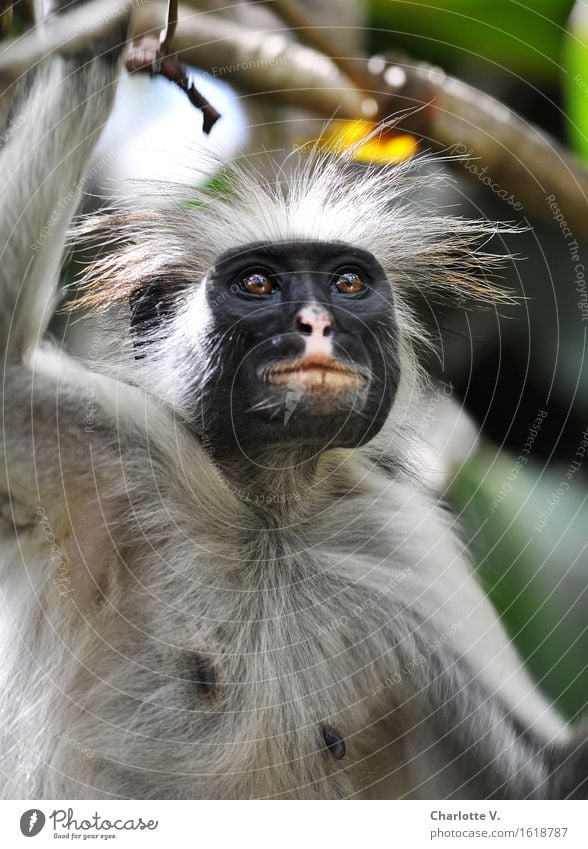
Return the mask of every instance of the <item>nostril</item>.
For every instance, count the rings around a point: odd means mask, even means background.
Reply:
[[[313,329],[312,325],[302,320],[301,316],[297,316],[296,321],[296,330],[300,333],[306,335],[310,335],[313,333]]]
[[[323,336],[326,337],[330,336],[332,331],[332,325],[329,321],[329,323],[325,324],[323,328]]]

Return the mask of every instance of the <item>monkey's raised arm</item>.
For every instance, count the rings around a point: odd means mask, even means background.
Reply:
[[[0,355],[4,361],[22,360],[39,341],[45,331],[55,305],[55,282],[62,257],[65,235],[78,203],[90,157],[98,136],[110,112],[118,70],[118,59],[127,26],[119,22],[114,25],[109,36],[90,53],[49,57],[15,86],[6,124],[0,134],[0,283],[2,295],[2,311],[0,317]],[[59,1],[63,8],[74,4]]]
[[[0,479],[2,499],[9,499],[14,513],[14,498],[30,506],[44,499],[63,501],[57,470],[80,462],[80,457],[73,458],[73,443],[87,423],[87,404],[80,403],[84,385],[89,395],[89,383],[82,368],[50,347],[41,344],[56,303],[56,285],[68,227],[78,204],[93,147],[110,113],[127,20],[115,22],[103,40],[82,53],[50,56],[18,82],[13,92],[4,92],[10,100],[6,123],[0,133],[0,361],[2,368],[2,452],[5,456]],[[55,15],[48,15],[38,26],[49,27],[51,18],[59,26],[58,14],[73,4],[55,3]]]
[[[12,95],[6,123],[0,134],[0,365],[2,372],[0,395],[0,524],[3,557],[26,574],[35,558],[26,546],[11,550],[14,529],[34,537],[47,522],[46,531],[40,534],[43,557],[49,559],[38,574],[47,577],[67,567],[70,582],[81,584],[79,565],[95,578],[105,570],[99,543],[80,526],[91,503],[96,501],[95,486],[96,470],[85,476],[81,472],[90,466],[92,449],[85,431],[97,419],[100,407],[90,376],[83,367],[42,340],[56,304],[56,286],[67,230],[83,189],[84,179],[96,140],[109,115],[118,74],[118,61],[128,22],[115,22],[105,39],[81,54],[50,56],[18,83]],[[75,548],[67,549],[67,539],[76,538]],[[50,546],[54,546],[57,560],[51,560]],[[39,26],[49,26],[47,18]]]

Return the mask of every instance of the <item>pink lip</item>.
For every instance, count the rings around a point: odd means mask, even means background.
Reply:
[[[280,385],[294,385],[306,389],[340,390],[352,388],[358,389],[365,380],[358,370],[341,363],[331,357],[319,355],[312,355],[271,368],[266,374],[266,378],[270,383]]]

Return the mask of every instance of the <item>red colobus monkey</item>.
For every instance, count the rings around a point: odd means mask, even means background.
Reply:
[[[413,288],[471,291],[484,256],[472,246],[492,225],[437,215],[414,201],[419,176],[410,164],[387,169],[351,168],[345,157],[303,156],[287,181],[265,179],[244,166],[229,165],[230,195],[179,188],[175,207],[100,217],[93,232],[110,246],[89,272],[84,302],[104,310],[121,341],[118,359],[98,371],[64,353],[44,335],[57,301],[55,281],[95,140],[110,113],[124,34],[114,25],[108,40],[79,55],[54,55],[19,84],[2,137],[0,243],[2,394],[1,532],[2,652],[0,698],[2,795],[19,798],[586,798],[587,748],[538,693],[473,573],[446,513],[420,482],[412,442],[422,389],[413,343],[423,334],[406,298]]]

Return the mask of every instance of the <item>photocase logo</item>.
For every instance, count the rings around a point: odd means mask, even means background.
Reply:
[[[20,828],[23,835],[28,837],[32,837],[38,835],[44,827],[46,820],[44,813],[38,809],[30,809],[23,813],[20,819]]]

